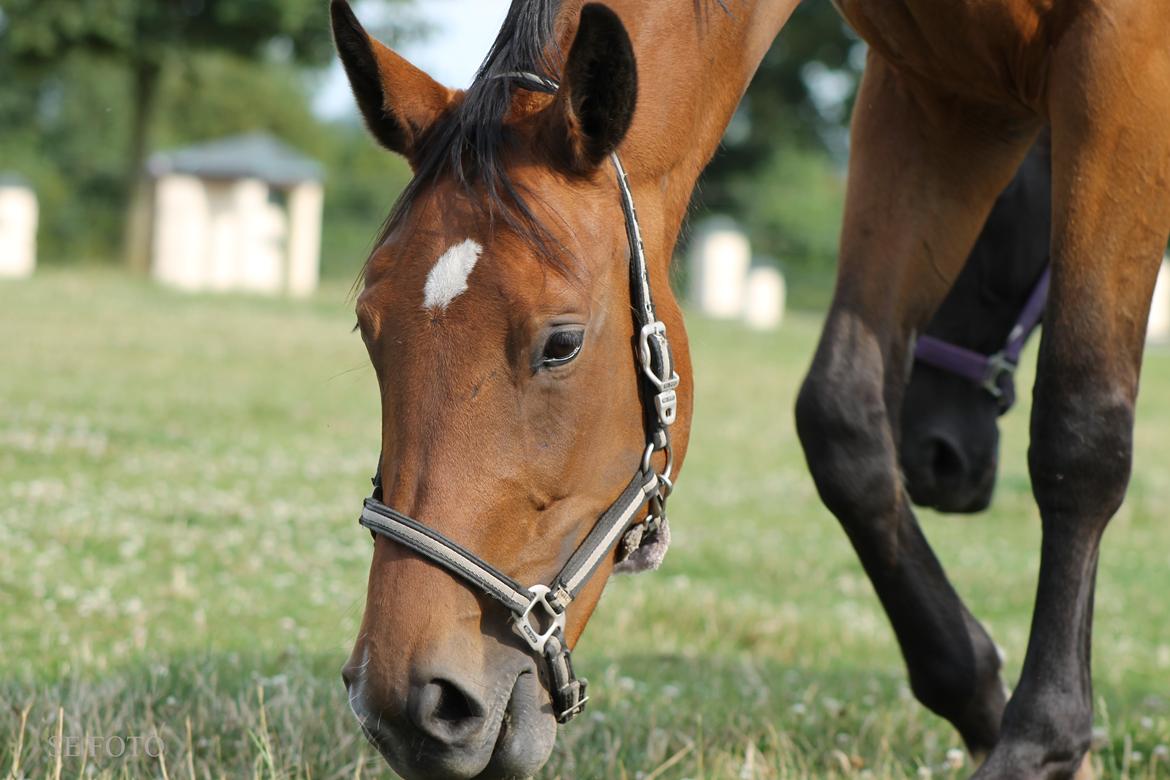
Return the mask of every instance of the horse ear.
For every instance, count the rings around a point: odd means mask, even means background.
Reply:
[[[637,71],[634,51],[627,31],[615,12],[600,3],[589,3],[582,8],[579,25],[567,58],[557,102],[560,110],[559,122],[563,123],[571,163],[576,169],[584,171],[595,169],[620,144],[632,123],[637,97]]]
[[[411,160],[419,140],[450,105],[453,93],[367,33],[358,21],[346,0],[332,0],[331,12],[334,41],[357,103],[370,132],[385,147]]]

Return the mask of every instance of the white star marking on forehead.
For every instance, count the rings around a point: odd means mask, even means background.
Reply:
[[[444,310],[455,298],[468,289],[467,280],[475,265],[482,251],[482,245],[471,239],[467,239],[447,249],[438,259],[428,275],[424,289],[424,308]]]

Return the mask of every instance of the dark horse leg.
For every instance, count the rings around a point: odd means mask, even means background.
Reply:
[[[1095,579],[1102,531],[1123,500],[1131,467],[1133,418],[1150,298],[1170,226],[1170,67],[1163,40],[1165,12],[1161,4],[1136,4],[1105,19],[1091,11],[1067,34],[1054,55],[1049,99],[1053,130],[1054,209],[1052,291],[1042,339],[1032,415],[1029,466],[1044,529],[1040,573],[1030,639],[1019,684],[1004,716],[1002,740],[977,776],[983,778],[1068,778],[1081,763],[1090,742],[1092,711],[1090,652]]]
[[[1040,120],[939,96],[927,84],[911,80],[871,53],[856,105],[852,132],[854,139],[836,293],[815,358],[797,401],[797,427],[818,491],[849,536],[895,630],[916,696],[926,706],[955,725],[972,754],[983,757],[997,742],[1005,699],[997,648],[954,591],[917,523],[900,476],[895,439],[907,370],[907,348],[912,332],[927,321],[960,270],[997,195],[1008,182],[1040,129]]]

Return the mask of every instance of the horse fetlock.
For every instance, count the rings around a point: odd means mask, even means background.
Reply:
[[[911,688],[918,700],[929,709],[952,723],[960,734],[969,752],[974,756],[986,755],[993,749],[999,738],[1001,720],[1008,699],[1000,671],[1000,661],[993,644],[980,629],[978,634],[971,637],[973,651],[967,664],[959,661],[965,654],[957,651],[936,663],[920,663],[910,665]]]
[[[1095,776],[1087,746],[1074,751],[1056,750],[1049,746],[1028,742],[1010,742],[1005,739],[993,751],[973,776],[971,780],[1090,780]]]
[[[1091,763],[1087,761],[1092,739],[1092,714],[1088,696],[1081,693],[1047,691],[1041,694],[1031,693],[1024,687],[1020,688],[1006,710],[1003,720],[1003,737],[987,762],[987,766],[1003,768],[1004,774],[991,773],[987,777],[1019,777],[1067,780],[1071,778],[1091,777]]]
[[[993,749],[999,738],[1003,713],[1010,695],[997,667],[985,670],[977,678],[975,691],[968,701],[966,706],[952,722],[960,734],[971,755],[985,754]]]

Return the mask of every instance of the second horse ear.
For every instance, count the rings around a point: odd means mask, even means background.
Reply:
[[[568,156],[573,167],[581,171],[594,170],[621,142],[632,124],[638,91],[636,61],[629,35],[617,14],[601,3],[589,3],[582,7],[579,26],[565,62],[563,79],[558,96],[554,131],[567,146]]]
[[[331,12],[334,41],[360,111],[369,130],[382,146],[402,155],[412,162],[419,141],[451,104],[454,93],[368,34],[360,24],[346,0],[332,0]]]

